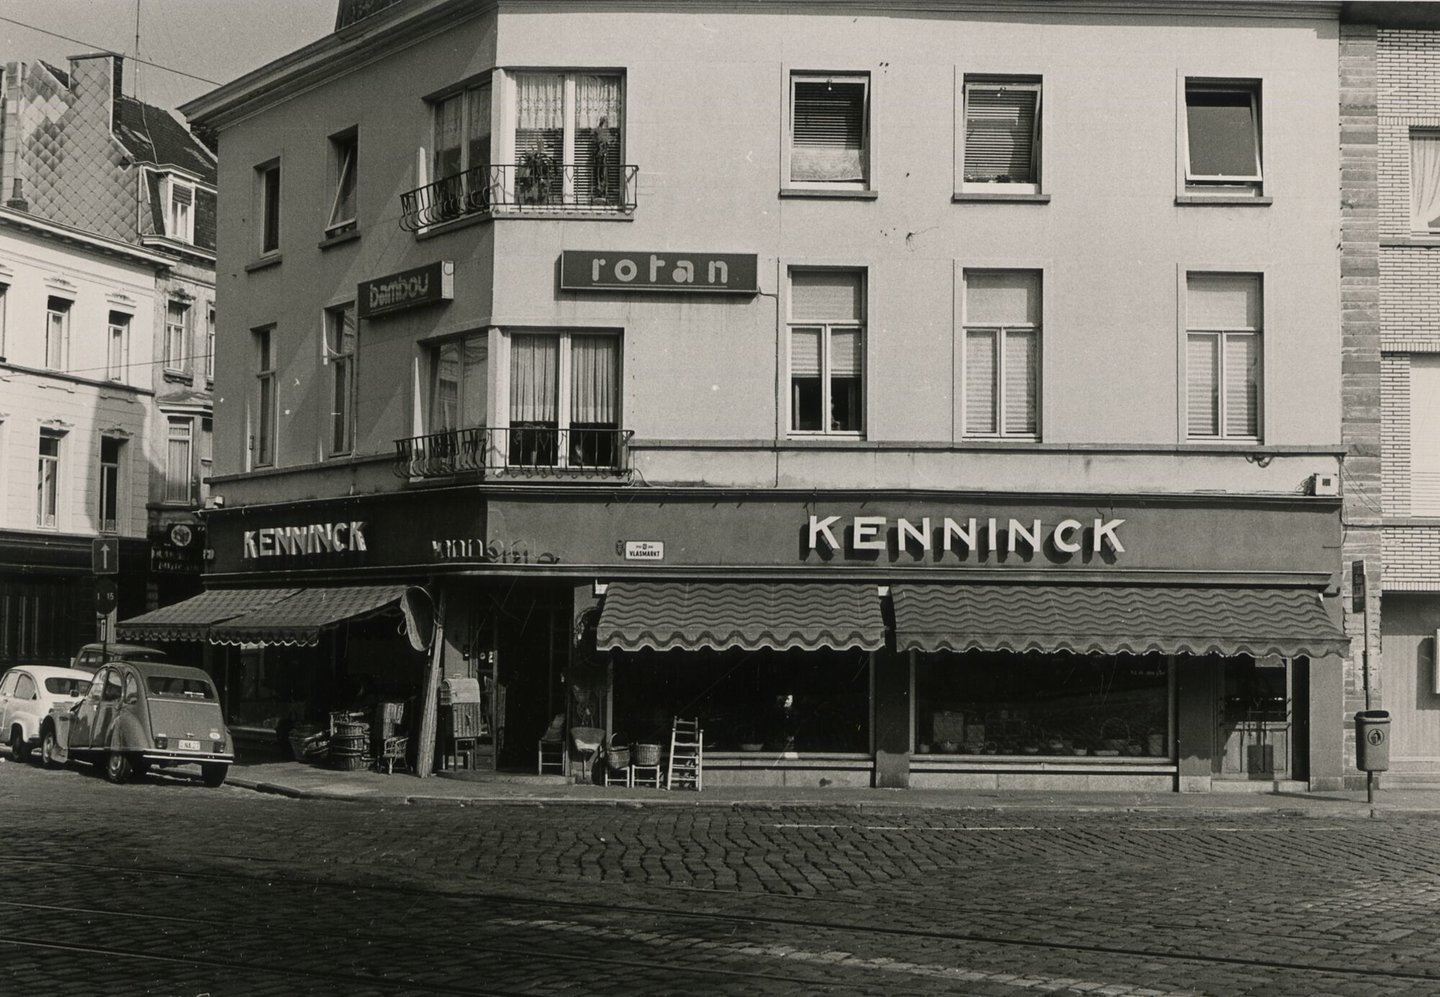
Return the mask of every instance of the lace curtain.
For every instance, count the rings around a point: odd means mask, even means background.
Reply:
[[[572,339],[571,400],[571,424],[614,426],[618,424],[618,408],[616,400],[618,375],[618,340],[610,336],[574,335]]]
[[[554,336],[530,334],[518,334],[511,337],[511,386],[510,417],[512,425],[531,424],[556,425],[558,418],[558,402],[557,389],[559,362],[559,339]]]
[[[1418,231],[1429,231],[1440,227],[1440,132],[1430,133],[1412,133],[1410,140],[1411,168],[1412,228]]]

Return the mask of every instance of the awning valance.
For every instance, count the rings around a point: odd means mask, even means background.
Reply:
[[[318,644],[321,629],[346,621],[364,617],[383,610],[398,600],[407,589],[403,584],[375,586],[323,587],[293,590],[290,597],[210,627],[209,638],[212,643],[223,644],[261,643],[306,646]]]
[[[118,639],[141,641],[205,641],[213,625],[292,597],[299,590],[291,589],[258,588],[254,589],[212,589],[183,601],[117,623]]]
[[[884,627],[877,590],[873,584],[833,583],[694,582],[625,582],[609,583],[597,629],[597,645],[601,650],[791,649],[814,650],[823,648],[877,650],[884,646]]]
[[[1025,652],[1134,653],[1317,656],[1344,654],[1349,640],[1329,617],[1316,591],[1296,588],[1252,587],[1035,585],[994,583],[957,585],[892,585],[897,649],[927,651],[1003,650]]]

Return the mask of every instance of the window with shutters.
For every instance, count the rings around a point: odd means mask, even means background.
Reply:
[[[1185,122],[1182,130],[1185,146],[1185,184],[1191,190],[1225,193],[1259,193],[1263,178],[1260,85],[1257,80],[1221,80],[1185,79]]]
[[[1040,160],[1041,84],[1038,78],[1002,78],[966,76],[964,86],[963,173],[962,190],[966,192],[1034,194],[1040,191]]]
[[[964,274],[964,312],[962,364],[962,435],[967,438],[1003,438],[1033,441],[1039,439],[1039,368],[1042,304],[1041,273],[1033,270],[966,270]]]
[[[1261,408],[1263,312],[1262,280],[1258,274],[1194,273],[1187,274],[1186,311],[1186,407],[1187,437],[1192,440],[1232,440],[1258,442],[1262,432]]]
[[[869,183],[869,75],[829,75],[798,73],[791,76],[790,113],[789,185],[800,187],[866,190]]]
[[[862,270],[815,269],[791,269],[790,274],[788,337],[789,432],[794,435],[813,434],[859,435],[863,430],[863,385],[866,296],[865,276]]]

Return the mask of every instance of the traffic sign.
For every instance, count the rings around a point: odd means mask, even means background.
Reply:
[[[95,595],[95,610],[98,615],[107,615],[115,610],[118,598],[118,584],[113,578],[103,577],[96,580]]]
[[[112,537],[96,537],[92,543],[92,570],[95,575],[114,575],[119,573],[119,547],[118,538]]]

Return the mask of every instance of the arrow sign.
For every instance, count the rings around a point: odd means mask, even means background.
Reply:
[[[111,578],[98,578],[96,582],[95,595],[95,610],[98,615],[107,615],[116,609],[118,594],[118,587],[116,581]]]
[[[95,575],[114,575],[119,573],[119,546],[118,539],[113,537],[97,537],[92,542],[92,570]]]

